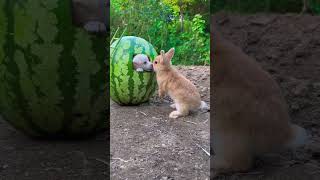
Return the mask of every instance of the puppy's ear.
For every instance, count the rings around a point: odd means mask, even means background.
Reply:
[[[163,57],[165,54],[164,50],[161,50],[160,53]]]
[[[163,61],[165,61],[165,59],[166,59],[164,50],[161,50],[160,53],[161,56]]]
[[[167,61],[171,61],[171,60],[174,55],[175,50],[176,49],[172,48],[165,54],[166,58]]]

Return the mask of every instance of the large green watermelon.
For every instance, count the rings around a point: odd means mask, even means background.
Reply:
[[[31,136],[40,137],[81,137],[93,134],[107,128],[108,113],[107,82],[107,69],[106,60],[108,56],[106,35],[97,35],[88,33],[84,29],[74,26],[72,22],[71,4],[69,0],[0,0],[0,113],[2,117],[15,127]]]
[[[151,44],[145,40],[139,37],[131,36],[125,36],[114,42],[112,44],[110,48],[110,93],[111,99],[119,104],[124,105],[136,105],[148,101],[150,97],[154,94],[157,84],[156,80],[155,73],[151,72],[136,72],[133,67],[133,59],[134,55],[139,54],[145,54],[150,57],[151,61],[158,55],[155,50]]]

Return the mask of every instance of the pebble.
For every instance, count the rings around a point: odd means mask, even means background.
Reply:
[[[320,82],[317,82],[312,84],[313,88],[318,89],[320,89]]]
[[[1,168],[4,169],[6,169],[10,166],[8,164],[4,164],[4,166],[3,164]]]
[[[297,96],[302,95],[308,90],[307,85],[306,83],[301,83],[297,85],[293,90],[293,94]]]

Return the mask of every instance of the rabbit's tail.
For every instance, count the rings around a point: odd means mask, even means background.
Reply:
[[[293,133],[293,137],[292,138],[287,145],[288,148],[292,149],[302,146],[306,144],[308,139],[308,135],[305,129],[297,125],[292,124],[291,127]]]
[[[206,102],[202,101],[201,102],[199,109],[204,112],[206,112],[210,110],[210,109]]]

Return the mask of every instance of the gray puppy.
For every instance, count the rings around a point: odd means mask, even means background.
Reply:
[[[150,61],[147,55],[143,54],[138,54],[134,56],[133,61],[134,69],[138,72],[142,72],[146,71],[150,72],[153,71],[153,65]]]
[[[91,33],[103,33],[107,32],[107,28],[109,27],[109,19],[108,17],[110,5],[110,1],[108,0],[72,0],[72,10],[73,22],[76,26],[84,28],[87,31]]]

